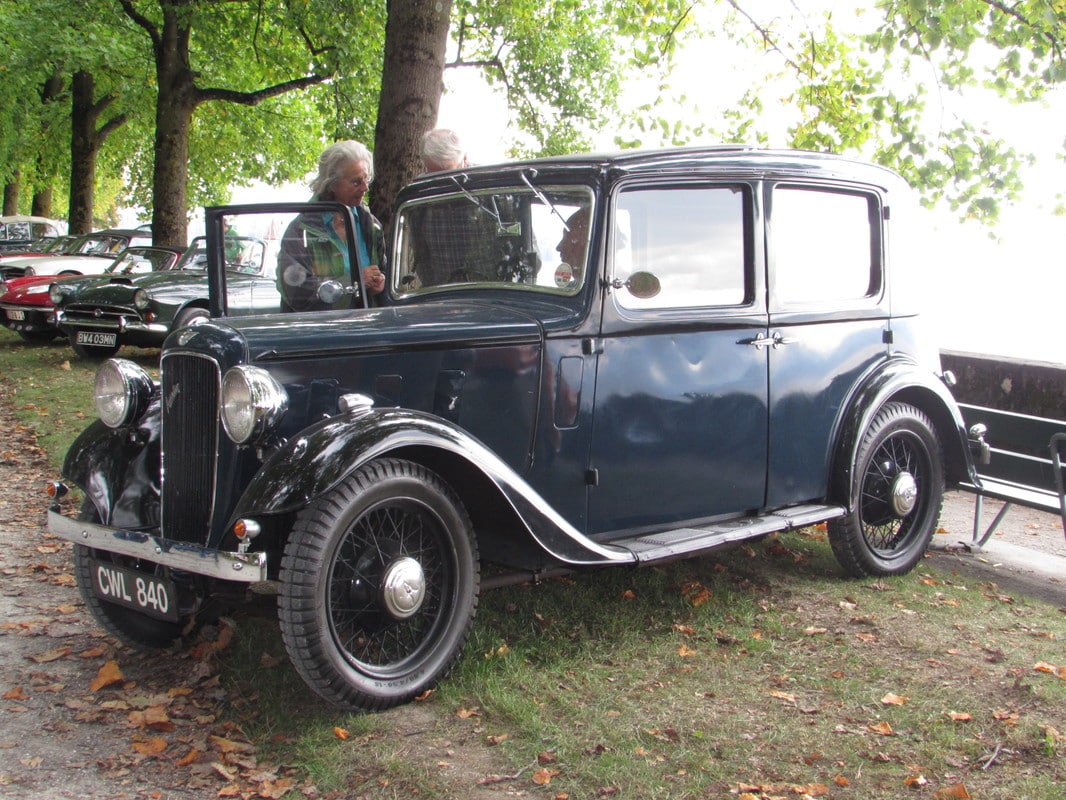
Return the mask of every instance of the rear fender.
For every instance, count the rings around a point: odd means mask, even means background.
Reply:
[[[965,424],[957,405],[947,386],[932,373],[918,368],[909,361],[897,360],[891,362],[868,378],[860,390],[853,395],[840,425],[829,494],[830,500],[851,507],[855,489],[854,466],[861,438],[880,409],[888,402],[897,401],[909,403],[926,413],[934,424],[944,451],[946,472],[949,483],[972,482],[977,478],[975,465],[968,445]]]
[[[633,556],[620,548],[601,545],[584,536],[558,513],[506,463],[466,431],[438,417],[404,408],[358,411],[319,423],[292,439],[270,457],[242,495],[231,518],[293,514],[331,490],[363,464],[394,453],[443,451],[479,472],[509,506],[529,537],[554,559],[572,565],[596,565],[633,562]]]

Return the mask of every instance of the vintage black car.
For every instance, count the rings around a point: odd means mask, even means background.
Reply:
[[[832,548],[849,576],[905,574],[921,559],[937,524],[945,485],[974,480],[973,447],[917,311],[915,285],[925,267],[909,239],[910,194],[889,170],[828,155],[725,147],[563,157],[423,176],[401,192],[392,228],[387,305],[364,309],[362,280],[321,279],[315,291],[330,311],[228,316],[223,232],[227,224],[251,230],[254,207],[215,207],[206,213],[213,319],[171,334],[163,347],[158,384],[134,362],[110,359],[97,372],[95,395],[100,417],[68,451],[63,474],[85,494],[79,516],[52,505],[49,529],[75,544],[76,576],[88,607],[106,629],[129,644],[168,647],[216,594],[253,582],[276,582],[280,625],[290,659],[316,693],[342,707],[379,709],[408,701],[444,677],[466,643],[481,590],[567,570],[650,564],[703,553],[723,545],[827,521]],[[326,221],[342,208],[316,205],[286,210]],[[347,252],[356,252],[348,215]]]
[[[50,300],[56,306],[56,326],[67,337],[78,356],[85,358],[108,358],[124,345],[158,348],[171,331],[208,319],[208,287],[206,245],[204,237],[197,237],[173,268],[139,276],[78,284],[56,284]],[[226,240],[230,250],[227,259],[229,302],[230,315],[279,308],[279,296],[273,271],[264,272],[266,243],[252,237],[233,236]]]

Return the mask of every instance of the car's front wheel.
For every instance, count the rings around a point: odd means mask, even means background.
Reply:
[[[300,513],[281,561],[279,608],[281,630],[290,659],[306,682],[325,700],[350,709],[384,709],[412,699],[433,686],[451,669],[468,637],[478,602],[479,570],[477,547],[470,520],[459,498],[439,476],[414,462],[384,459],[363,466]]]
[[[828,523],[829,538],[836,558],[848,573],[856,577],[904,574],[912,569],[923,556],[938,522],[944,494],[944,471],[942,450],[933,424],[923,412],[909,404],[892,402],[880,409],[864,434],[855,458],[853,489],[849,513]]]

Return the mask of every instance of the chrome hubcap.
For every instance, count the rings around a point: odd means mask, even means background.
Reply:
[[[390,615],[396,619],[407,619],[418,611],[425,597],[426,587],[424,574],[421,566],[414,558],[404,557],[390,563],[384,573],[381,586],[383,604]]]
[[[891,490],[891,503],[894,513],[901,518],[910,513],[916,505],[918,497],[918,487],[912,475],[908,472],[902,472],[894,479]]]

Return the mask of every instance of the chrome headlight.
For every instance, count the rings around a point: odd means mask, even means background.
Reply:
[[[272,375],[262,368],[251,366],[239,366],[231,369],[224,375],[221,388],[221,421],[228,436],[238,445],[262,440],[276,429],[288,407],[288,398],[284,389]]]
[[[153,393],[154,387],[152,379],[144,369],[134,362],[124,359],[110,359],[102,364],[97,371],[94,382],[94,402],[99,417],[104,424],[112,428],[117,428],[137,421],[147,409]]]
[[[59,306],[66,295],[61,284],[52,284],[48,287],[49,301],[55,306]]]
[[[136,309],[140,311],[146,310],[149,306],[149,297],[147,291],[142,288],[138,288],[133,295],[133,304]]]

